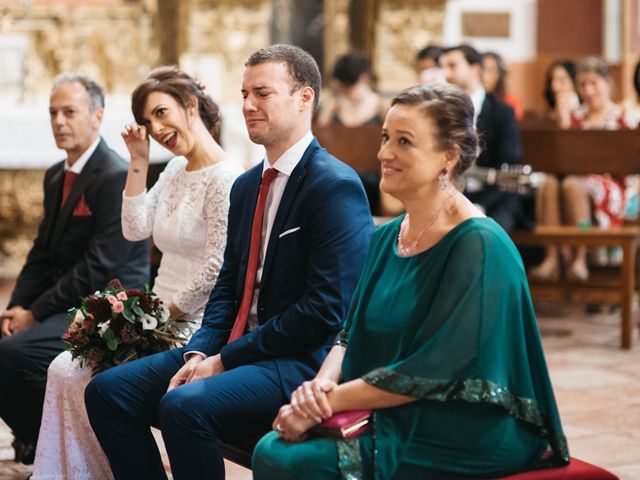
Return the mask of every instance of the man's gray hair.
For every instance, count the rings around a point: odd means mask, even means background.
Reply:
[[[104,90],[96,82],[84,75],[72,72],[66,72],[59,75],[54,79],[53,84],[52,91],[64,84],[77,83],[83,86],[86,90],[90,100],[91,111],[94,111],[99,108],[104,108]]]

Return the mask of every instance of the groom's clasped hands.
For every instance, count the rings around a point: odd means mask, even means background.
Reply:
[[[167,392],[169,392],[175,388],[184,384],[193,382],[219,374],[225,371],[220,354],[214,355],[206,358],[197,353],[193,353],[184,365],[170,380]]]

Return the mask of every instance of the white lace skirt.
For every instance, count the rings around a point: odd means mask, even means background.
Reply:
[[[78,361],[73,361],[70,353],[65,351],[56,357],[49,367],[41,427],[37,446],[32,480],[112,480],[113,476],[107,459],[90,425],[85,407],[84,396],[85,387],[91,380],[91,369],[87,366],[82,368]]]

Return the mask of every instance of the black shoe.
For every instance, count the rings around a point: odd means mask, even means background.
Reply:
[[[19,463],[24,448],[24,444],[20,441],[18,439],[14,439],[12,443],[12,447],[14,450],[14,462]]]
[[[35,455],[35,444],[29,443],[24,443],[17,439],[13,439],[12,446],[15,452],[14,461],[17,463],[22,463],[26,465],[30,465],[34,463]]]
[[[32,465],[35,459],[36,445],[32,443],[27,443],[29,444],[24,444],[24,446],[20,460],[20,462],[26,465]]]

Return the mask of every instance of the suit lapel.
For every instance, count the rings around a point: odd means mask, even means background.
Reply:
[[[59,213],[59,206],[61,201],[64,177],[64,162],[62,162],[58,170],[53,174],[49,183],[46,187],[48,191],[48,205],[46,205],[46,214],[50,216],[50,221],[48,222],[47,229],[44,233],[44,245],[49,245],[49,240],[56,224]]]
[[[262,272],[262,282],[266,279],[273,261],[274,254],[282,227],[288,215],[289,210],[293,204],[307,171],[306,167],[313,155],[320,147],[315,137],[307,148],[300,161],[293,171],[288,181],[277,211],[269,239]]]
[[[486,125],[487,118],[490,114],[489,110],[491,109],[489,95],[488,92],[484,100],[477,119],[476,127],[479,132],[486,132]]]
[[[87,162],[82,171],[76,180],[64,204],[58,213],[53,231],[51,246],[56,246],[77,203],[81,196],[92,183],[98,175],[100,168],[100,160],[102,156],[102,149],[105,148],[104,140],[101,140],[98,146]],[[61,195],[59,192],[57,200],[59,205]],[[63,169],[60,176],[64,177]]]

